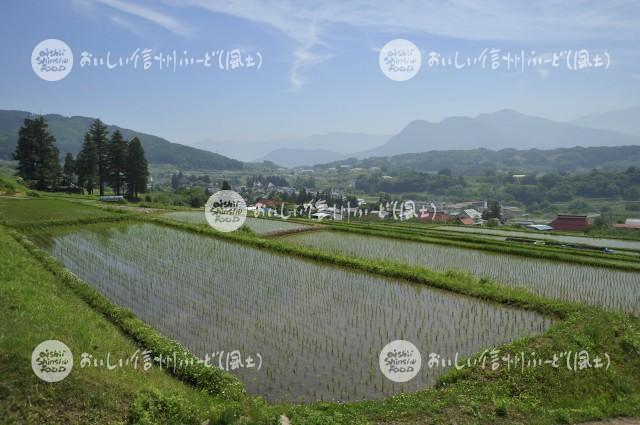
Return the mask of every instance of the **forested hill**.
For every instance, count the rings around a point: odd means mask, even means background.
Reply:
[[[614,171],[623,171],[630,167],[640,165],[640,146],[620,146],[618,147],[579,147],[544,150],[531,149],[527,150],[506,149],[495,151],[484,149],[437,151],[407,154],[385,157],[375,157],[359,160],[354,158],[316,166],[319,170],[344,165],[363,168],[378,167],[384,172],[389,173],[400,170],[409,170],[423,172],[434,172],[448,168],[456,174],[471,175],[480,175],[488,171],[500,170],[518,172],[551,172],[558,173],[586,171],[596,169]]]
[[[108,128],[110,133],[119,129],[125,139],[129,140],[136,136],[142,142],[149,164],[167,164],[174,165],[187,169],[212,170],[239,169],[243,168],[243,163],[239,161],[214,153],[175,143],[170,142],[162,138],[128,129],[121,128],[110,124]],[[49,130],[55,137],[62,158],[68,151],[75,155],[80,150],[84,136],[94,119],[80,116],[66,117],[55,114],[43,115],[49,125]],[[25,118],[30,117],[31,113],[23,111],[7,110],[0,110],[0,159],[11,159],[16,146],[18,131]]]

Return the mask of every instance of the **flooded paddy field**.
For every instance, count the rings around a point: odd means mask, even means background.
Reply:
[[[397,261],[441,271],[450,270],[459,270],[469,272],[480,277],[487,277],[503,285],[526,288],[535,293],[547,297],[570,301],[584,302],[608,309],[640,314],[640,273],[521,257],[446,246],[339,232],[322,231],[286,236],[282,240],[303,245],[370,259],[384,259]]]
[[[540,334],[552,324],[552,319],[533,312],[487,302],[398,280],[388,279],[289,257],[153,224],[88,225],[80,229],[60,228],[39,234],[36,241],[69,269],[118,305],[129,309],[157,330],[181,343],[201,358],[214,353],[239,351],[244,365],[234,371],[252,394],[259,394],[272,401],[300,401],[376,399],[429,387],[445,369],[426,368],[426,360],[431,352],[447,357],[464,356],[526,336]],[[378,356],[383,346],[397,338],[414,342],[423,355],[423,367],[418,375],[406,384],[392,383],[380,373]],[[253,358],[255,366],[248,369],[246,355]],[[258,371],[258,353],[262,363]]]

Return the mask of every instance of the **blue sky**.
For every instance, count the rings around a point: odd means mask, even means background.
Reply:
[[[640,2],[620,0],[605,1],[573,0],[534,1],[460,0],[438,1],[316,1],[116,0],[3,1],[0,5],[0,45],[4,56],[0,84],[0,108],[69,115],[100,116],[104,121],[165,137],[176,142],[189,144],[202,140],[256,140],[339,131],[393,134],[414,119],[438,120],[451,115],[472,115],[509,108],[525,113],[561,120],[640,104]],[[536,50],[537,55],[562,50],[583,48],[610,54],[612,66],[607,70],[527,69],[523,72],[490,71],[477,68],[460,70],[423,68],[414,79],[399,83],[386,78],[378,67],[378,51],[387,42],[396,38],[409,39],[419,47],[424,59],[429,51],[474,56],[486,48],[500,48],[504,53]],[[138,48],[165,52],[186,50],[194,56],[203,56],[205,51],[240,49],[244,53],[261,53],[263,60],[261,69],[242,69],[225,72],[212,68],[194,67],[173,72],[153,69],[147,72],[124,67],[114,69],[79,67],[80,52],[87,51],[99,56],[128,56]],[[40,41],[50,38],[64,40],[75,53],[74,70],[62,81],[50,82],[39,79],[31,69],[31,52]]]

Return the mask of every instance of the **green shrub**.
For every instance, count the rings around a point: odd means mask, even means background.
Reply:
[[[280,425],[278,414],[273,412],[268,413],[265,409],[266,404],[261,398],[248,399],[241,403],[227,403],[212,408],[209,414],[208,419],[210,425]]]
[[[503,417],[507,416],[507,401],[503,399],[496,399],[498,400],[494,400],[495,414],[495,415],[499,417]]]
[[[9,180],[4,178],[0,178],[0,193],[3,193],[8,195],[12,195],[16,193],[16,185],[12,182]]]
[[[636,202],[626,202],[625,205],[625,210],[630,211],[640,211],[640,202]]]
[[[133,401],[130,410],[128,420],[128,424],[133,425],[172,425],[176,424],[193,425],[200,425],[202,421],[198,419],[194,408],[188,404],[184,399],[177,395],[165,395],[156,390],[147,390],[138,394]]]
[[[488,220],[486,224],[487,226],[488,227],[492,227],[490,228],[497,227],[499,224],[499,220],[495,218],[492,218]]]

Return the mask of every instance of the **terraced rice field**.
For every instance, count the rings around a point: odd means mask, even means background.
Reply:
[[[640,250],[640,241],[629,241],[613,239],[606,239],[586,237],[561,235],[545,234],[539,234],[528,232],[509,231],[496,229],[487,229],[470,227],[454,226],[439,226],[434,230],[445,230],[449,232],[474,233],[479,234],[499,235],[509,237],[520,237],[570,243],[575,244],[583,244],[598,247],[606,247],[618,249]]]
[[[543,296],[562,300],[583,302],[614,310],[620,310],[640,315],[640,273],[631,272],[512,256],[425,243],[403,241],[338,232],[322,231],[288,236],[283,240],[303,245],[370,259],[394,260],[437,270],[462,270],[481,277],[487,277],[507,286],[522,287]]]
[[[80,202],[73,202],[59,199],[10,197],[8,198],[0,198],[0,221],[6,220],[11,225],[29,224],[44,221],[69,220],[78,220],[114,216],[114,213],[101,209],[91,205],[85,205]]]
[[[408,283],[326,266],[152,224],[87,225],[80,230],[57,228],[54,233],[37,235],[36,241],[72,271],[99,290],[116,304],[130,309],[139,317],[166,335],[180,342],[202,358],[207,354],[239,350],[242,356],[260,354],[263,362],[260,370],[242,368],[235,371],[251,393],[263,395],[269,400],[303,401],[375,399],[431,386],[444,369],[426,367],[427,354],[433,352],[449,358],[458,353],[463,356],[525,336],[545,332],[553,320],[538,314]],[[393,384],[379,371],[378,356],[383,346],[394,339],[406,339],[417,345],[423,355],[423,369],[407,384]]]
[[[272,220],[256,218],[248,216],[246,219],[245,224],[256,233],[261,234],[267,234],[284,231],[299,230],[309,228],[309,226],[302,224],[290,222],[283,220]],[[203,224],[207,223],[203,212],[191,211],[172,212],[163,214],[162,216],[167,218],[190,223]]]

